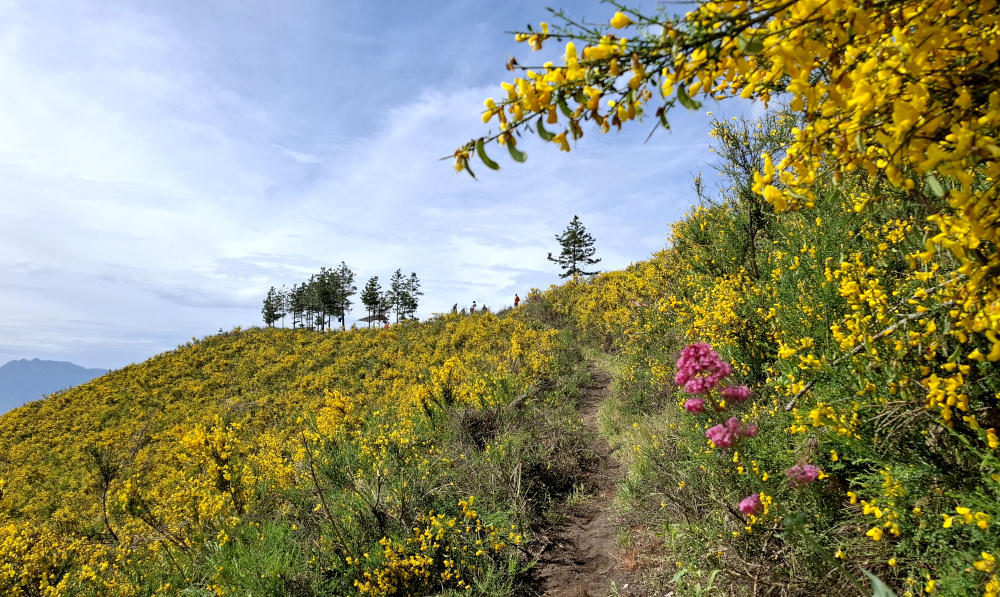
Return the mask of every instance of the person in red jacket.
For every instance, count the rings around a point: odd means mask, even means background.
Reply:
[[[519,296],[516,294],[515,293],[514,302],[514,306],[515,308],[518,307],[520,300]]]

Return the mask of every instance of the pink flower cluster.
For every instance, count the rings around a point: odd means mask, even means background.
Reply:
[[[734,386],[729,386],[722,389],[721,396],[724,400],[736,402],[742,402],[750,398],[752,394],[752,390],[748,386],[742,385],[738,385]]]
[[[820,473],[820,469],[813,465],[809,464],[800,464],[794,466],[786,471],[786,474],[789,478],[789,484],[794,488],[800,488],[816,480]]]
[[[675,382],[683,387],[684,391],[690,394],[706,394],[715,388],[719,381],[732,373],[732,367],[720,358],[708,343],[693,343],[683,349],[677,363],[677,372],[675,376]]]
[[[724,424],[719,424],[708,429],[705,433],[706,437],[718,448],[726,449],[732,446],[738,438],[752,438],[757,435],[758,429],[755,424],[742,425],[736,417],[732,417]]]
[[[755,515],[760,514],[763,510],[763,506],[758,493],[754,493],[741,501],[738,506],[739,511],[746,515]]]
[[[695,414],[700,413],[704,411],[704,399],[698,398],[693,398],[687,400],[684,404],[684,408],[688,411]]]

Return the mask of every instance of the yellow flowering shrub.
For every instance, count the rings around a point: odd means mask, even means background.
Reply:
[[[989,74],[997,69],[1000,8],[993,0],[959,3],[948,0],[911,0],[868,6],[851,2],[763,1],[701,2],[687,15],[647,14],[636,8],[615,14],[608,29],[582,27],[567,19],[566,24],[515,37],[538,49],[551,38],[566,41],[563,64],[547,63],[542,72],[524,68],[525,77],[503,85],[507,95],[500,104],[488,99],[484,121],[498,117],[501,131],[469,143],[456,151],[457,168],[467,169],[470,155],[478,152],[490,168],[497,165],[485,155],[485,140],[507,145],[515,159],[524,159],[515,147],[514,132],[533,125],[542,138],[569,150],[566,135],[581,137],[583,121],[591,121],[605,132],[653,109],[666,127],[666,113],[677,104],[696,109],[698,94],[719,99],[738,96],[768,103],[774,94],[786,93],[790,110],[801,118],[778,164],[767,154],[752,186],[778,212],[817,205],[816,181],[830,171],[838,179],[859,171],[905,192],[906,201],[936,206],[922,215],[930,226],[919,259],[927,264],[941,251],[956,260],[959,278],[939,292],[944,302],[956,303],[952,324],[965,335],[978,335],[988,342],[990,362],[1000,359],[1000,262],[996,232],[1000,215],[994,182],[1000,171],[1000,147],[996,140],[1000,114],[1000,95]],[[562,121],[566,129],[557,136],[545,129]],[[882,200],[876,192],[868,202]]]
[[[811,185],[816,201],[808,210],[764,210],[766,222],[756,232],[755,251],[747,249],[747,214],[758,208],[738,190],[754,176],[734,168],[728,170],[722,199],[706,198],[673,226],[669,249],[651,258],[662,280],[641,281],[660,294],[636,300],[631,312],[608,308],[604,324],[599,323],[601,298],[587,296],[612,283],[625,290],[639,283],[626,279],[642,265],[550,290],[535,299],[560,302],[573,325],[619,334],[615,348],[625,353],[620,391],[649,396],[673,396],[672,401],[646,400],[652,406],[620,442],[630,450],[636,490],[662,513],[699,520],[696,536],[729,541],[728,552],[743,554],[724,563],[699,555],[703,544],[676,542],[671,549],[687,551],[688,565],[734,571],[727,581],[739,586],[745,566],[756,566],[754,575],[798,571],[802,585],[820,587],[830,573],[816,553],[831,544],[830,555],[850,566],[869,561],[893,562],[878,576],[900,591],[919,576],[941,593],[989,592],[993,574],[969,575],[998,538],[994,524],[1000,481],[997,432],[1000,374],[988,357],[993,345],[986,329],[977,335],[959,321],[970,314],[956,296],[968,296],[962,259],[943,251],[926,258],[926,239],[934,235],[928,212],[944,209],[944,201],[913,202],[907,193],[863,174],[826,169]],[[748,384],[754,396],[742,405],[719,400],[696,417],[684,410],[689,398],[674,383],[678,350],[690,342],[709,342],[734,368],[732,384]],[[737,426],[756,424],[758,431],[729,459],[721,459],[705,432],[735,416]],[[770,544],[769,533],[780,527],[804,537],[802,549],[748,558]],[[805,464],[817,468],[817,481],[806,490],[789,486],[787,471]],[[741,123],[716,122],[716,142],[745,146]],[[755,493],[769,514],[734,515],[735,504]],[[703,496],[730,495],[729,510]],[[781,129],[774,120],[761,129],[763,137]],[[642,330],[631,343],[622,341],[628,329]],[[615,301],[632,304],[626,290]],[[733,157],[732,146],[716,153]],[[836,573],[847,584],[849,574]]]
[[[381,553],[365,555],[365,559],[374,562],[372,569],[364,572],[354,584],[361,594],[380,595],[407,595],[416,593],[421,589],[437,589],[444,587],[465,590],[472,588],[464,574],[468,571],[475,571],[483,560],[501,554],[509,541],[515,545],[521,542],[521,537],[513,532],[506,533],[493,525],[484,523],[474,507],[475,497],[459,501],[461,515],[449,516],[431,511],[418,517],[410,535],[400,539],[384,538],[380,540]]]
[[[9,595],[167,595],[189,586],[218,594],[273,594],[291,571],[305,578],[334,578],[330,591],[373,592],[382,580],[403,587],[426,567],[421,555],[405,551],[415,538],[399,534],[412,526],[430,529],[448,523],[448,543],[458,559],[435,559],[437,580],[462,588],[495,568],[506,570],[512,542],[471,508],[475,498],[451,502],[462,479],[450,465],[452,421],[459,411],[499,412],[554,376],[555,334],[517,318],[484,314],[475,316],[450,315],[386,329],[337,332],[267,329],[237,330],[200,340],[5,414],[0,433],[0,590]],[[511,439],[498,433],[490,448],[500,454]],[[447,517],[427,514],[428,507],[460,511]],[[362,555],[383,548],[393,555],[369,560]],[[511,462],[479,459],[491,466],[514,466]],[[476,554],[478,542],[485,542],[488,559]],[[513,521],[519,534],[525,519]]]

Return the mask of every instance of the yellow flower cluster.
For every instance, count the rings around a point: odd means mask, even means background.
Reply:
[[[778,211],[816,205],[817,174],[835,167],[841,178],[861,169],[872,177],[882,177],[927,209],[928,235],[911,263],[916,272],[942,251],[955,260],[959,279],[937,291],[934,304],[952,304],[950,332],[965,344],[974,336],[987,344],[989,350],[967,349],[973,359],[1000,361],[1000,254],[997,250],[1000,210],[994,183],[1000,171],[997,131],[1000,124],[1000,93],[986,82],[997,67],[1000,9],[994,0],[958,3],[947,0],[917,0],[871,8],[844,0],[830,2],[769,0],[762,2],[705,2],[678,21],[617,12],[609,24],[615,29],[635,28],[633,39],[567,28],[559,36],[571,38],[565,67],[549,66],[549,75],[534,75],[508,87],[507,110],[516,117],[504,126],[503,139],[535,112],[554,122],[559,106],[570,119],[574,136],[580,119],[590,119],[607,131],[609,113],[598,112],[597,95],[617,94],[614,125],[628,120],[631,101],[646,101],[640,92],[656,87],[665,99],[658,116],[677,101],[691,108],[698,93],[719,98],[736,95],[768,101],[775,90],[789,94],[791,110],[803,117],[778,165],[766,155],[753,187]],[[864,286],[876,279],[870,274],[841,290],[871,310],[841,332],[844,344],[863,341],[864,317],[887,325],[888,300],[883,288]],[[901,241],[915,223],[913,215],[884,223],[882,251]],[[850,201],[860,212],[892,195],[862,192]],[[626,86],[616,84],[626,61],[633,74]],[[575,41],[588,44],[581,56],[575,51]],[[572,98],[577,110],[565,107]]]
[[[987,530],[991,518],[989,514],[980,511],[974,513],[969,508],[960,506],[955,508],[957,516],[945,514],[941,515],[943,519],[943,528],[949,528],[955,523],[961,524],[974,525],[983,530]]]
[[[402,539],[383,538],[380,543],[383,549],[381,554],[365,554],[365,559],[379,562],[373,569],[363,572],[360,579],[355,581],[355,586],[361,594],[380,595],[414,594],[417,588],[451,588],[467,590],[472,588],[463,574],[463,570],[477,571],[477,561],[502,551],[508,545],[503,531],[483,522],[474,508],[474,497],[459,502],[462,512],[461,516],[449,517],[432,511],[416,519],[419,525],[412,529],[412,535]],[[521,536],[510,533],[511,540],[519,544]]]

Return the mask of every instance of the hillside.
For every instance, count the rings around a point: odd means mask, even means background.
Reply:
[[[253,328],[208,337],[6,414],[0,420],[0,559],[0,588],[12,595],[167,595],[182,589],[193,594],[338,595],[524,594],[574,576],[573,567],[591,557],[628,572],[630,595],[716,592],[751,595],[866,595],[875,589],[964,595],[994,587],[1000,486],[997,398],[1000,384],[989,337],[962,332],[952,302],[934,295],[958,276],[955,263],[941,257],[923,265],[907,257],[922,248],[918,211],[890,196],[869,207],[867,181],[855,180],[809,212],[771,213],[755,254],[745,248],[745,206],[734,200],[707,201],[672,226],[671,247],[627,268],[532,292],[520,308],[500,314],[453,315],[381,329],[328,332]],[[586,509],[592,440],[575,409],[589,379],[587,360],[612,373],[609,397],[587,411],[625,467],[612,505],[606,486]],[[764,138],[781,137],[781,118],[759,123]],[[605,549],[589,534],[615,532],[618,549]],[[549,537],[596,547],[591,556],[573,551]],[[745,125],[719,122],[719,144],[741,141],[725,128]]]
[[[428,323],[334,333],[270,329],[237,331],[203,339],[5,414],[0,421],[0,558],[9,565],[0,572],[3,594],[31,594],[46,589],[53,594],[167,594],[181,586],[218,592],[251,590],[269,594],[410,593],[420,586],[464,587],[471,583],[513,583],[522,534],[552,497],[572,486],[581,447],[580,426],[547,397],[555,376],[574,368],[557,353],[551,332],[534,329],[517,317],[474,316],[447,316]],[[487,506],[473,500],[487,495]]]
[[[87,382],[106,373],[106,369],[84,368],[69,362],[61,361],[40,360],[36,358],[31,360],[23,359],[10,361],[0,367],[0,413],[4,412],[33,400],[39,399],[46,395]]]
[[[774,212],[739,195],[705,200],[671,227],[670,247],[630,267],[531,292],[520,308],[500,314],[453,314],[384,329],[338,332],[268,329],[237,330],[200,340],[7,413],[0,420],[0,589],[10,595],[141,595],[194,594],[327,595],[536,594],[532,582],[574,577],[557,566],[615,558],[634,580],[625,594],[801,595],[902,594],[991,595],[1000,584],[994,562],[1000,540],[999,346],[982,323],[996,303],[971,316],[956,306],[968,270],[942,250],[926,256],[925,208],[889,192],[862,176],[843,180],[809,211]],[[596,449],[575,407],[589,381],[588,360],[612,375],[608,397],[587,412],[626,469],[615,493],[604,487],[584,510]],[[788,141],[788,117],[779,115],[756,122],[716,122],[716,145],[724,157]],[[607,545],[586,532],[614,532],[619,549],[577,553],[550,539],[571,537],[581,545]],[[593,528],[555,528],[594,520]]]
[[[787,116],[780,114],[755,121],[716,121],[716,153],[734,161],[720,164],[725,192],[702,202],[671,227],[670,248],[626,269],[572,282],[530,295],[527,305],[536,318],[572,332],[579,341],[606,354],[597,359],[616,375],[615,393],[605,409],[602,429],[630,464],[617,507],[635,517],[629,545],[666,588],[693,595],[710,585],[725,594],[828,595],[906,594],[993,595],[1000,589],[996,566],[1000,488],[1000,367],[1000,343],[990,327],[999,314],[997,301],[977,302],[966,283],[974,271],[935,246],[923,221],[939,204],[918,204],[864,176],[817,180],[815,189],[824,199],[808,210],[777,212],[736,190],[746,182],[732,165],[788,140]]]

